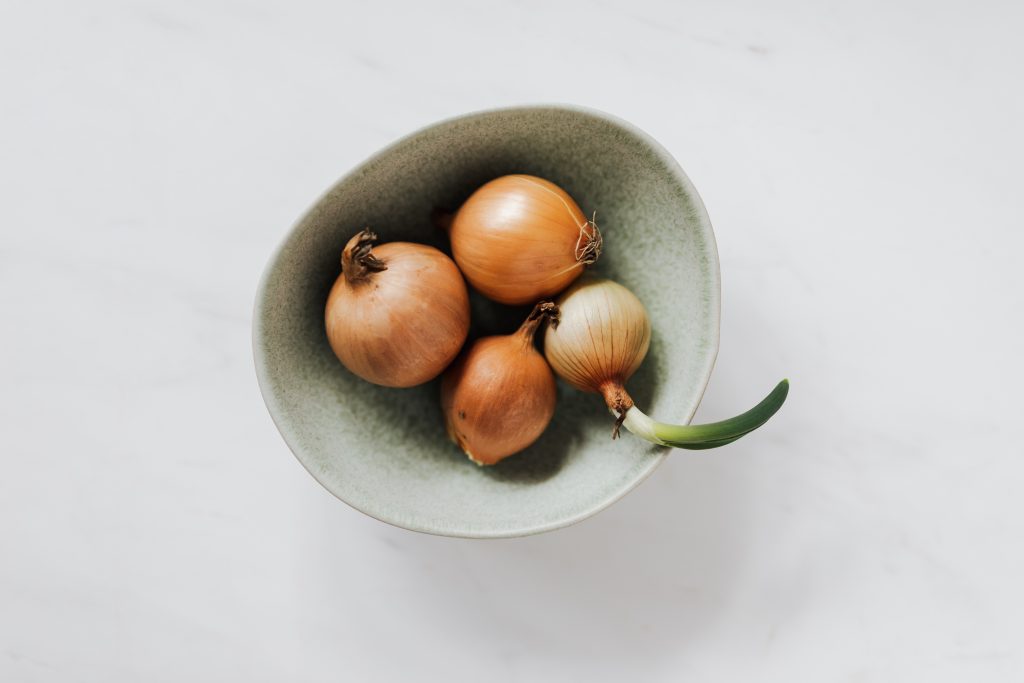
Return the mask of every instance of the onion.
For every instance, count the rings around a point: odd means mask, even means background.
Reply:
[[[452,259],[433,247],[396,241],[373,248],[377,235],[364,229],[349,241],[341,255],[342,272],[331,289],[325,309],[325,325],[330,346],[339,359],[351,372],[372,383],[392,387],[409,387],[424,383],[438,376],[457,355],[467,336],[470,316],[467,286]]]
[[[651,325],[644,306],[633,293],[621,285],[609,280],[588,278],[575,284],[557,300],[560,313],[558,326],[548,325],[544,340],[545,354],[554,371],[569,383],[580,390],[601,394],[616,420],[613,437],[618,435],[619,426],[623,425],[633,433],[656,444],[689,449],[713,448],[732,442],[764,424],[782,405],[788,393],[788,380],[782,380],[769,395],[750,411],[725,421],[702,425],[672,425],[654,421],[635,406],[624,385],[642,363],[650,345]]]
[[[453,217],[449,227],[453,256],[469,283],[486,296],[501,303],[517,305],[526,304],[558,294],[578,277],[587,265],[594,263],[600,255],[602,246],[601,234],[593,220],[588,220],[570,196],[558,186],[544,179],[527,175],[509,175],[490,181],[473,193]]]
[[[557,308],[551,302],[542,302],[536,306],[521,327],[511,335],[486,337],[475,341],[446,372],[441,382],[441,397],[448,435],[477,465],[491,465],[529,446],[542,434],[553,416],[556,400],[556,385],[553,373],[544,358],[533,346],[534,335],[543,318],[557,319]]]

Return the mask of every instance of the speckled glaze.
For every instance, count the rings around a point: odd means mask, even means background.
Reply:
[[[331,352],[324,330],[323,309],[330,286],[338,275],[340,250],[355,232],[369,225],[384,241],[405,240],[431,244],[450,254],[445,236],[430,222],[435,207],[454,209],[482,183],[508,173],[526,173],[550,179],[568,191],[588,216],[595,212],[604,237],[604,253],[593,272],[625,284],[646,304],[654,327],[648,359],[627,386],[639,405],[660,419],[687,422],[697,408],[713,367],[719,340],[720,281],[717,253],[710,221],[695,189],[672,157],[643,131],[606,114],[573,106],[540,106],[484,111],[435,124],[396,142],[338,181],[291,229],[267,266],[257,292],[253,331],[256,371],[268,410],[295,456],[324,487],[354,508],[390,524],[421,532],[475,538],[519,536],[556,529],[584,519],[615,502],[649,476],[668,451],[628,435],[611,441],[612,420],[599,396],[581,393],[560,382],[557,411],[549,428],[531,448],[493,467],[477,467],[446,437],[437,381],[409,390],[374,386],[347,372]],[[473,293],[471,337],[514,331],[529,310],[496,305]]]

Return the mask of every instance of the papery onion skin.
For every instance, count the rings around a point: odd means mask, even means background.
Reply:
[[[468,289],[455,263],[439,250],[425,245],[396,241],[372,247],[376,236],[365,229],[350,240],[343,255],[343,272],[331,289],[325,309],[325,325],[330,346],[341,362],[354,374],[374,384],[391,387],[412,387],[434,379],[453,361],[465,341],[470,323]]]
[[[649,349],[652,330],[650,320],[642,303],[630,290],[611,280],[588,277],[577,282],[557,299],[560,313],[558,326],[548,325],[544,339],[545,355],[555,372],[578,390],[606,394],[622,386],[641,365]]]
[[[520,174],[500,177],[485,184],[470,196],[452,218],[449,228],[453,256],[469,283],[486,296],[501,303],[516,305],[526,304],[558,294],[583,273],[586,266],[595,262],[600,255],[603,240],[595,223],[588,220],[574,200],[557,185],[539,177]]]
[[[550,316],[555,309],[551,303],[539,304],[519,330],[511,335],[485,337],[473,342],[444,374],[441,385],[441,398],[448,434],[470,459],[479,465],[492,465],[528,447],[538,439],[553,418],[556,401],[556,383],[553,373],[544,358],[533,345],[534,332],[545,316]]]

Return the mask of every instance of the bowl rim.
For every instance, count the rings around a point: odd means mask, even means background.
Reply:
[[[261,396],[273,422],[289,450],[304,469],[329,493],[350,507],[372,518],[398,528],[436,536],[475,539],[515,538],[544,533],[573,525],[593,516],[619,501],[645,481],[666,458],[670,449],[662,448],[633,479],[611,495],[572,516],[544,523],[492,531],[467,530],[434,527],[384,518],[342,497],[308,466],[296,451],[293,441],[296,436],[280,416],[282,412],[276,396],[270,391],[266,352],[262,341],[265,329],[262,308],[267,298],[267,290],[270,274],[295,232],[328,196],[367,166],[390,153],[396,148],[432,129],[465,120],[505,113],[548,111],[562,111],[594,118],[618,127],[643,141],[659,158],[692,199],[699,230],[707,246],[707,256],[714,280],[711,286],[711,351],[699,378],[699,394],[689,414],[684,416],[681,423],[686,424],[692,419],[705,394],[720,348],[721,300],[721,283],[720,262],[714,232],[704,203],[692,182],[674,157],[650,135],[632,123],[606,112],[582,105],[559,103],[541,103],[482,109],[432,122],[394,140],[347,171],[316,198],[283,235],[270,255],[261,273],[255,295],[251,339],[254,365]]]

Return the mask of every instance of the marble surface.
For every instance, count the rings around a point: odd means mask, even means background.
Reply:
[[[0,23],[0,213],[0,457],[0,678],[4,681],[368,681],[431,680],[562,681],[1020,681],[1024,675],[1024,449],[1021,445],[1022,173],[1021,5],[1007,2],[730,3],[570,2],[309,3],[153,2],[7,2]],[[470,110],[548,100],[606,109],[648,131],[676,156],[701,192],[716,229],[723,271],[722,348],[699,418],[715,419],[745,407],[784,373],[794,384],[788,405],[762,432],[725,450],[677,454],[626,500],[576,527],[528,539],[486,542],[434,538],[391,528],[347,508],[319,486],[291,456],[266,414],[256,386],[250,350],[251,305],[259,272],[288,225],[336,178],[378,148],[425,123]]]

